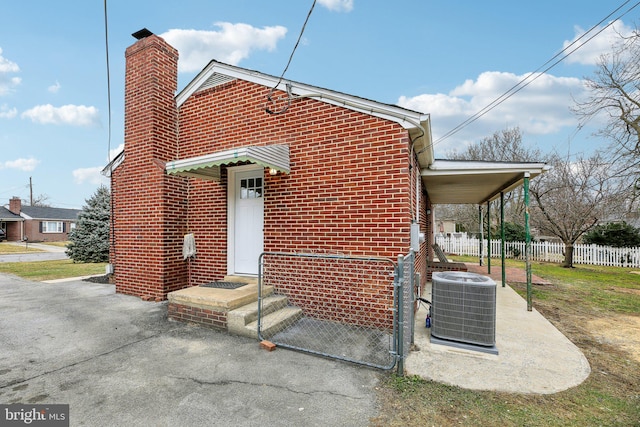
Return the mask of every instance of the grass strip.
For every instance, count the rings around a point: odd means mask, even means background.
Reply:
[[[50,261],[24,262],[14,262],[0,263],[0,273],[13,274],[29,280],[38,281],[51,280],[100,274],[104,274],[106,263],[77,263],[70,260],[54,260]]]

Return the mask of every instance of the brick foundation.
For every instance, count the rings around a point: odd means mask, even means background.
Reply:
[[[225,312],[215,311],[196,307],[173,303],[168,303],[168,319],[177,321],[197,324],[212,328],[227,331],[227,313]]]

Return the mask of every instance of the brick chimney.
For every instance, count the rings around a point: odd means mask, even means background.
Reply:
[[[181,255],[182,247],[182,238],[186,231],[186,179],[166,176],[164,167],[166,161],[175,159],[177,154],[177,109],[175,99],[177,87],[177,70],[178,52],[163,39],[145,29],[132,34],[139,40],[126,50],[125,97],[125,130],[124,159],[112,176],[112,204],[114,223],[111,255],[117,292],[139,296],[144,299],[159,301],[166,298],[167,293],[187,286],[187,271]]]
[[[19,215],[21,211],[21,200],[19,197],[15,196],[10,199],[9,204],[9,211],[13,213]]]

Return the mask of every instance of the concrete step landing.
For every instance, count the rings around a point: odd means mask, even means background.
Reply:
[[[262,332],[266,335],[271,335],[283,329],[288,325],[299,319],[302,315],[302,310],[297,307],[288,306],[288,297],[281,295],[271,295],[263,298],[262,313]],[[227,321],[228,331],[233,334],[258,339],[258,302],[257,300],[234,310],[229,311]]]

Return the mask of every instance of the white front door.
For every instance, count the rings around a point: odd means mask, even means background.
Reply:
[[[233,194],[233,198],[229,197],[230,207],[229,212],[232,216],[233,226],[229,232],[233,234],[230,238],[233,256],[230,260],[230,274],[245,274],[254,275],[258,274],[258,265],[259,257],[263,250],[264,206],[263,202],[264,188],[264,170],[261,166],[258,170],[254,167],[245,167],[229,168],[232,172],[229,177],[233,181],[230,189]]]

